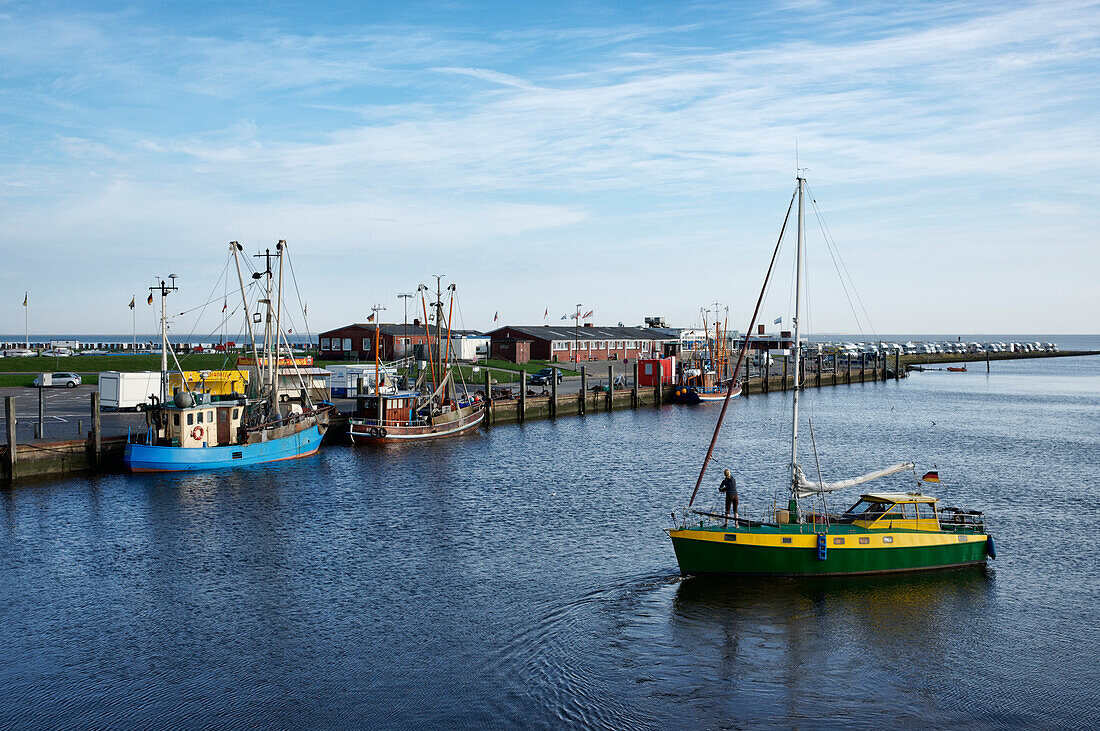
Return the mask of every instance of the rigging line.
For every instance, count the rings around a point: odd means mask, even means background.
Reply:
[[[207,298],[207,302],[201,305],[201,309],[188,336],[188,341],[190,341],[198,327],[207,306],[213,302],[213,297],[216,291],[218,284],[220,284],[228,269],[228,259],[218,279],[215,283]],[[191,312],[198,308],[192,308]]]
[[[292,281],[303,315],[303,319],[306,330],[306,335],[309,343],[312,343],[312,337],[311,330],[308,324],[308,314],[305,303],[302,300],[299,287],[297,281],[292,259],[289,255],[289,250],[286,244],[284,244],[284,251],[287,256],[287,260],[290,266]]]
[[[872,330],[872,334],[874,334],[874,328],[871,322],[870,316],[866,309],[854,282],[838,249],[837,254],[840,260],[841,265],[851,284],[854,293],[870,329]],[[833,242],[835,248],[835,239],[832,235],[824,218],[817,206],[816,202],[811,192],[811,198],[820,223],[827,234],[828,238]]]
[[[835,247],[831,244],[823,223],[819,210],[813,197],[811,195],[811,200],[826,246],[826,247],[838,276],[843,291],[853,316],[857,329],[861,335],[865,335],[863,327],[849,291],[849,285],[841,271],[837,261],[837,253]]]
[[[692,505],[705,474],[721,429],[722,425],[733,391],[736,386],[745,357],[749,340],[765,296],[768,281],[774,267],[798,191],[792,195],[775,248],[773,252],[765,278],[747,333],[740,350],[737,364],[729,384],[726,395],[707,454],[703,462],[700,473],[688,504],[688,508]]]

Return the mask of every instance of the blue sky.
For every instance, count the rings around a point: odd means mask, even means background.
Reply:
[[[376,301],[399,313],[398,295],[442,272],[458,283],[463,325],[487,329],[496,311],[504,323],[555,321],[580,301],[602,324],[637,323],[651,313],[688,326],[708,302],[730,305],[734,328],[746,323],[795,178],[795,145],[826,223],[877,332],[1097,332],[1098,71],[1100,8],[1096,3],[555,3],[552,8],[510,3],[190,3],[162,4],[0,2],[0,333],[23,331],[22,291],[31,290],[32,331],[128,333],[130,297],[170,271],[180,275],[180,308],[204,301],[222,271],[229,239],[253,248],[289,240],[313,331],[363,319]],[[811,321],[818,332],[857,330],[813,213],[809,215]],[[765,317],[789,314],[789,266],[778,274]]]

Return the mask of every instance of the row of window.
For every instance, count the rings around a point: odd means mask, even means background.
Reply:
[[[580,341],[577,346],[578,350],[601,350],[605,349],[616,350],[620,350],[624,349],[631,350],[638,349],[644,346],[644,341]],[[573,346],[573,341],[552,341],[552,350],[559,351],[565,351],[572,350]]]
[[[214,412],[212,410],[208,411],[187,412],[186,426],[191,426],[204,423],[204,413],[205,419],[208,423],[215,423]],[[174,426],[180,426],[180,413],[173,413],[173,422]],[[231,418],[235,420],[239,417],[240,408],[233,408]]]
[[[320,350],[347,351],[353,351],[353,338],[320,338]],[[371,338],[363,338],[362,343],[361,350],[367,351],[373,348],[373,346]],[[395,338],[395,342],[397,346],[406,345],[411,342],[411,338],[399,338]]]

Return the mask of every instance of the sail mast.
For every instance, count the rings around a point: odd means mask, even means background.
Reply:
[[[278,353],[280,344],[282,295],[283,283],[283,251],[286,240],[279,240],[276,245],[279,264],[279,274],[274,332],[274,355],[272,377],[272,409],[277,408],[278,400],[278,378],[279,360]],[[288,346],[288,356],[292,358],[292,353]]]
[[[802,262],[804,243],[804,195],[805,179],[798,175],[798,229],[797,242],[795,299],[793,319],[794,356],[793,360],[794,384],[792,414],[791,471],[791,487],[792,495],[797,495],[798,472],[797,449],[799,392],[802,385],[799,380],[800,368],[800,301],[802,274]]]

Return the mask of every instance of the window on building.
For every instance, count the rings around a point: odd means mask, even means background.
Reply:
[[[343,342],[345,346],[342,348],[346,351],[352,351],[352,338],[344,338]]]
[[[329,350],[330,346],[330,342],[329,338],[321,338],[320,345],[320,350]]]
[[[371,342],[370,338],[362,338],[362,350],[366,351],[371,349]]]
[[[338,351],[341,349],[340,344],[341,342],[339,338],[332,338],[331,345],[331,350]]]

